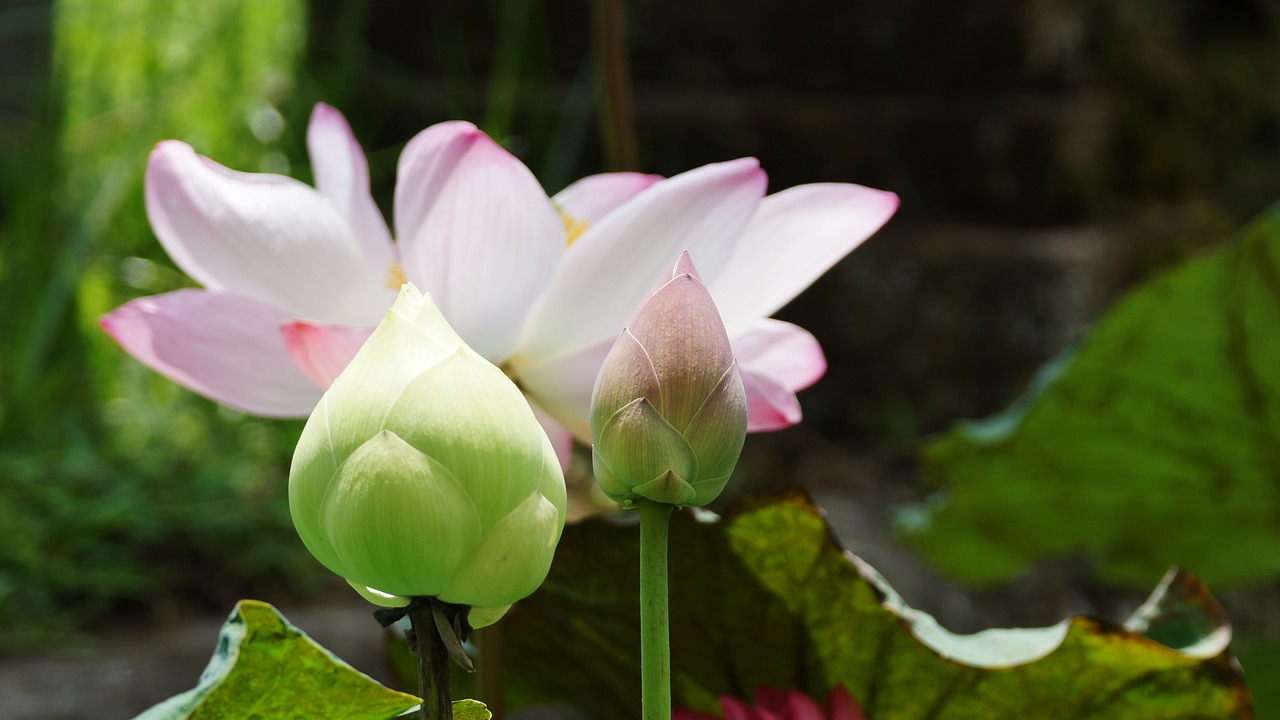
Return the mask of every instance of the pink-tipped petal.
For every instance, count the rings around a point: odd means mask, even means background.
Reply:
[[[787,691],[763,686],[756,689],[756,703],[759,708],[769,712],[783,720],[827,720],[821,710],[815,702],[804,694],[794,691]]]
[[[841,685],[836,685],[830,691],[824,704],[825,713],[828,720],[866,720],[865,715],[859,705],[845,688]]]
[[[714,278],[724,267],[743,229],[759,204],[767,179],[754,158],[745,159],[705,166],[659,182],[607,214],[600,222],[588,228],[571,246],[553,282],[531,310],[520,344],[521,353],[539,358],[588,347],[617,334],[653,286],[654,279],[669,271],[682,251],[688,250],[704,279]]]
[[[320,193],[330,200],[335,208],[350,224],[359,242],[375,267],[390,268],[394,255],[394,249],[387,225],[371,196],[367,160],[346,119],[338,109],[319,102],[313,109],[307,131],[306,140],[316,186]]]
[[[689,253],[686,251],[682,253],[673,267],[670,278],[674,279],[682,275],[688,275],[696,279],[702,284],[702,279],[693,263]]]
[[[149,157],[145,186],[146,208],[153,230],[170,256],[186,273],[210,290],[228,291],[287,309],[294,315],[318,321],[351,324],[374,324],[385,312],[395,295],[383,285],[384,268],[373,268],[348,223],[317,190],[284,176],[235,172],[196,154],[190,146],[174,140],[159,143]]]
[[[794,392],[780,382],[766,375],[752,371],[743,366],[739,366],[747,399],[748,411],[748,432],[763,432],[783,429],[799,423],[802,417],[801,408]]]
[[[882,226],[898,208],[898,198],[895,194],[855,185],[833,183],[798,186],[765,198],[722,273],[708,279],[708,286],[722,311],[730,334],[735,334],[751,321],[773,314]]]
[[[585,221],[589,225],[597,222],[614,209],[660,180],[662,176],[631,172],[617,172],[587,176],[573,183],[551,198],[561,210],[577,220]]]
[[[400,158],[395,199],[395,225],[406,276],[430,292],[445,317],[472,348],[491,361],[501,363],[512,353],[527,308],[549,283],[565,253],[565,230],[558,213],[530,171],[518,160],[469,123],[449,122],[430,127],[410,141]]]
[[[657,406],[666,419],[682,432],[733,362],[733,350],[714,302],[690,265],[685,264],[688,271],[679,273],[647,299],[629,323],[628,332],[642,347],[637,358],[622,366],[645,364],[648,372],[656,374],[656,385],[661,386],[661,399]],[[628,372],[626,377],[614,378],[637,385]],[[612,377],[617,370],[607,361],[611,370],[603,377]]]
[[[321,325],[304,321],[290,321],[279,327],[287,350],[302,371],[319,387],[326,389],[348,364],[373,331],[372,327]]]
[[[797,391],[808,387],[820,379],[827,369],[826,358],[817,340],[807,331],[791,323],[772,319],[756,320],[731,338],[734,353],[742,368],[771,378],[792,391]]]
[[[762,685],[756,688],[754,699],[756,707],[770,710],[776,714],[783,714],[788,706],[790,696],[796,693],[795,692]]]
[[[560,462],[562,471],[567,471],[571,460],[574,441],[573,435],[562,425],[555,420],[534,401],[526,396],[529,401],[535,417],[545,431]]]
[[[257,415],[272,417],[306,417],[322,396],[322,390],[306,377],[290,356],[278,329],[288,318],[288,311],[239,296],[195,290],[181,290],[166,294],[133,300],[100,319],[100,326],[131,355],[155,371],[188,388],[219,403]]]

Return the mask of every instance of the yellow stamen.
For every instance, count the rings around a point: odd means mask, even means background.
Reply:
[[[582,234],[588,228],[588,221],[576,218],[560,209],[559,213],[566,232],[566,246],[572,245]]]
[[[387,287],[394,290],[398,290],[405,284],[406,280],[403,269],[399,261],[393,259],[386,275],[385,283]]]

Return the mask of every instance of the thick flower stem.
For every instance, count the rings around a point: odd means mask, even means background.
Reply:
[[[452,693],[450,673],[450,658],[446,647],[438,632],[431,605],[422,604],[411,608],[409,616],[414,635],[418,666],[419,694],[422,699],[420,714],[421,720],[452,720]]]
[[[668,597],[668,541],[669,521],[674,506],[641,498],[637,502],[640,515],[640,606],[641,630],[642,717],[646,720],[671,720],[671,678]]]

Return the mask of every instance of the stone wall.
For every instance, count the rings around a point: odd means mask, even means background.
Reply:
[[[640,169],[666,174],[746,154],[761,158],[774,190],[813,181],[851,181],[892,190],[903,198],[900,213],[887,228],[782,314],[814,330],[832,357],[832,372],[805,400],[812,430],[861,446],[914,438],[960,417],[988,414],[1011,401],[1035,367],[1077,338],[1129,282],[1223,237],[1280,194],[1280,4],[1263,0],[1199,3],[1188,0],[1051,0],[870,3],[685,0],[678,3],[633,0],[628,7]],[[520,57],[508,143],[536,169],[561,168],[548,185],[601,168],[590,107],[591,1],[489,3],[382,4],[366,19],[366,43],[385,54],[365,59],[354,108],[392,143],[443,117],[484,118],[496,91],[490,71],[503,52]],[[548,161],[533,153],[576,122],[586,125]],[[323,58],[333,22],[317,13],[313,51]],[[523,35],[500,19],[517,13]]]

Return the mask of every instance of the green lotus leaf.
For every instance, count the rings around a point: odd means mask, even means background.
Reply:
[[[1024,396],[1006,412],[981,422],[963,422],[925,446],[923,474],[942,487],[931,502],[900,517],[916,548],[938,568],[970,582],[996,582],[1012,578],[1043,558],[1080,555],[1092,562],[1105,580],[1143,586],[1173,565],[1191,568],[1212,585],[1274,579],[1280,572],[1280,526],[1274,521],[1280,493],[1275,473],[1280,462],[1280,210],[1275,208],[1257,219],[1232,243],[1193,259],[1138,286],[1112,308],[1077,348],[1045,366]]]
[[[274,607],[258,601],[241,600],[222,628],[213,656],[195,688],[162,702],[138,716],[135,720],[249,720],[253,718],[312,720],[316,718],[342,718],[346,720],[387,720],[417,706],[420,699],[385,687],[341,661],[287,621]]]
[[[1173,571],[1143,607],[1125,624],[1074,616],[1048,628],[985,631],[970,636],[950,633],[925,614],[907,607],[873,568],[840,548],[822,513],[798,490],[741,503],[722,520],[707,520],[707,514],[677,513],[672,519],[670,599],[674,705],[717,714],[721,694],[750,699],[759,685],[798,690],[820,699],[837,683],[847,688],[871,720],[953,720],[973,718],[1164,720],[1253,717],[1252,703],[1238,666],[1227,647],[1232,634],[1220,607],[1196,579]],[[516,606],[504,624],[509,656],[523,659],[507,666],[508,681],[525,700],[576,704],[597,718],[639,718],[637,531],[634,526],[597,519],[566,528],[552,572],[540,590]]]

